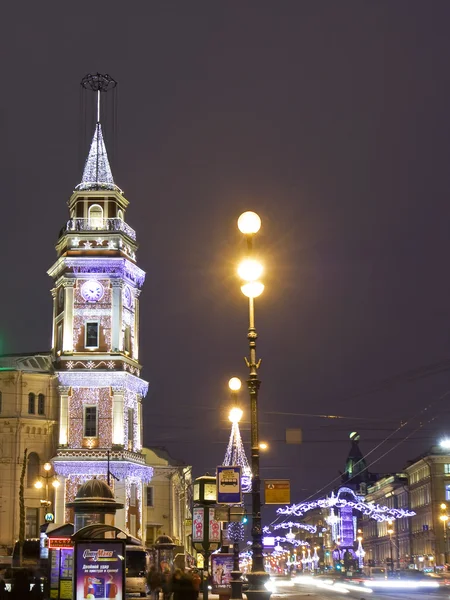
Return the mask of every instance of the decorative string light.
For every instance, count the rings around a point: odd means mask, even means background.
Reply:
[[[73,270],[74,274],[78,275],[83,274],[101,274],[116,275],[121,278],[125,279],[141,288],[145,280],[145,272],[129,260],[125,258],[75,257],[65,257],[59,266],[61,270],[67,267]]]
[[[94,371],[89,372],[87,371],[59,371],[57,374],[60,385],[70,387],[83,387],[87,388],[94,387],[112,387],[114,391],[119,391],[127,389],[136,393],[143,397],[147,394],[149,383],[125,371],[114,371],[110,372]]]
[[[101,189],[118,191],[122,194],[122,191],[114,182],[107,154],[102,131],[101,124],[97,121],[89,152],[84,168],[81,183],[76,186],[75,190],[96,190]]]
[[[340,509],[347,507],[357,510],[363,514],[379,522],[415,516],[416,512],[405,509],[398,509],[372,503],[366,503],[349,488],[341,488],[335,496],[332,492],[330,497],[324,498],[314,501],[301,503],[277,509],[277,514],[284,515],[289,515],[302,516],[307,512],[314,509],[336,508]],[[353,500],[347,500],[340,495],[344,492],[353,496]]]

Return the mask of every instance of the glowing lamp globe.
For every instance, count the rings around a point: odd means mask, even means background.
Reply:
[[[240,408],[236,407],[234,407],[230,410],[229,417],[230,422],[234,423],[238,423],[241,419],[243,414],[243,412]]]
[[[241,380],[237,377],[233,377],[229,380],[228,385],[230,389],[230,390],[235,391],[235,392],[240,390],[241,386]]]
[[[261,226],[261,220],[259,216],[255,212],[251,211],[247,211],[240,215],[238,222],[238,227],[241,232],[246,235],[254,234],[258,232]]]
[[[55,489],[59,487],[60,486],[60,482],[56,479],[52,482],[52,485]]]
[[[35,488],[37,489],[41,489],[43,487],[43,483],[41,481],[37,481],[34,485]]]
[[[241,290],[243,294],[249,298],[255,298],[260,296],[264,290],[264,284],[258,281],[251,281],[241,286]]]
[[[50,471],[52,467],[51,463],[46,462],[43,467],[45,471]]]
[[[450,439],[446,438],[447,439],[442,439],[439,444],[443,449],[450,449]]]
[[[252,259],[246,259],[239,264],[238,270],[238,274],[244,281],[249,282],[255,281],[259,279],[263,272],[263,265],[256,260]]]

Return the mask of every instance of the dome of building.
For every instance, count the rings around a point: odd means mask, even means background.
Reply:
[[[93,479],[86,482],[81,486],[76,495],[76,500],[81,499],[93,498],[110,499],[114,500],[114,496],[112,491],[110,487],[103,481],[94,477]]]

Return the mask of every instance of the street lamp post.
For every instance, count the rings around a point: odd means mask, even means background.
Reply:
[[[446,511],[447,511],[447,506],[444,502],[440,506],[442,513],[440,516],[440,519],[443,523],[443,528],[444,558],[444,565],[447,564],[447,522],[449,518],[449,517]]]
[[[53,479],[52,485],[55,489],[59,487],[60,483],[54,474],[50,474],[52,467],[51,463],[46,462],[43,467],[45,474],[40,476],[45,480],[45,501],[41,500],[41,504],[45,504],[45,509],[47,513],[52,503],[49,499],[49,479]],[[44,486],[40,478],[35,482],[34,487],[37,489],[42,489]]]
[[[393,522],[392,520],[388,520],[388,526],[387,533],[389,534],[390,548],[390,569],[392,573],[394,569],[393,560],[393,553],[392,536],[394,532],[393,526]]]
[[[243,294],[249,298],[249,325],[247,337],[249,344],[249,358],[245,359],[249,372],[249,378],[247,382],[250,396],[251,450],[251,465],[252,475],[251,486],[252,508],[252,564],[251,573],[248,574],[249,588],[246,594],[249,599],[254,600],[268,599],[271,594],[265,587],[268,576],[264,568],[262,527],[261,518],[260,475],[258,415],[258,393],[261,383],[258,377],[258,370],[261,361],[256,358],[256,347],[257,333],[255,327],[255,316],[254,299],[263,292],[264,286],[259,280],[263,270],[262,265],[253,258],[253,237],[260,229],[261,221],[258,215],[250,210],[240,216],[238,220],[238,228],[245,235],[247,242],[248,257],[239,265],[238,274],[245,282],[241,287]]]

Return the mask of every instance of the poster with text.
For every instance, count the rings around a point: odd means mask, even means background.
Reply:
[[[193,518],[192,541],[194,542],[203,542],[204,534],[204,508],[194,507],[193,512]]]
[[[219,553],[211,555],[212,573],[212,594],[221,594],[231,591],[231,573],[233,570],[233,554],[224,554]]]
[[[97,540],[90,542],[78,542],[76,549],[76,600],[91,600],[100,599],[125,600],[124,577],[124,565],[125,548],[123,543],[109,540]]]

